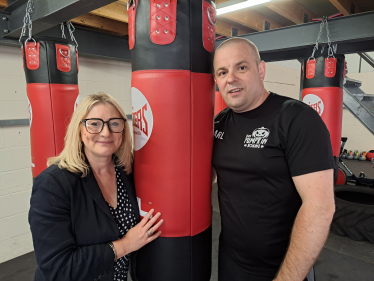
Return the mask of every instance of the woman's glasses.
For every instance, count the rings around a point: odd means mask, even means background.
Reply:
[[[80,122],[84,123],[86,129],[88,133],[93,134],[98,134],[103,130],[104,124],[107,124],[109,129],[112,133],[120,133],[124,130],[126,119],[122,118],[112,118],[105,122],[101,119],[97,118],[92,118],[88,119],[85,119]]]

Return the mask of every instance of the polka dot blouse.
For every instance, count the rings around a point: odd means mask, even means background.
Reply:
[[[136,223],[133,207],[128,197],[127,191],[122,179],[119,171],[117,167],[115,167],[116,172],[117,186],[117,208],[113,208],[108,204],[111,212],[117,223],[120,232],[121,238],[127,233],[129,229],[133,227]],[[129,254],[125,256],[118,259],[114,266],[115,271],[114,274],[114,281],[126,281],[129,268],[129,259],[130,255]]]

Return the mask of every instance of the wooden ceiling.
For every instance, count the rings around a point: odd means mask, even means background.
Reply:
[[[223,36],[230,37],[234,34],[242,35],[250,33],[263,31],[267,28],[272,29],[293,25],[302,24],[306,18],[310,21],[314,18],[340,13],[346,16],[353,13],[359,13],[374,10],[374,0],[272,0],[272,1],[252,7],[221,15],[217,17],[216,32],[217,36]],[[128,20],[127,11],[127,0],[120,0],[78,17],[70,20],[73,24],[97,30],[122,36],[127,36],[127,24]],[[0,9],[7,6],[7,0],[0,0]],[[217,5],[229,0],[216,0]]]

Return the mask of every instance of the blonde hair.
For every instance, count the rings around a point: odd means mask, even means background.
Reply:
[[[258,49],[255,44],[251,41],[245,38],[239,37],[233,37],[226,40],[219,45],[215,53],[221,48],[226,47],[231,45],[243,43],[247,45],[251,48],[253,54],[256,62],[260,65],[261,59]]]
[[[125,113],[119,104],[115,101],[113,97],[105,93],[101,92],[100,93],[87,96],[80,102],[73,114],[70,122],[68,126],[65,138],[65,145],[63,151],[58,156],[49,158],[47,162],[47,166],[54,164],[58,165],[59,168],[67,170],[74,173],[81,174],[83,178],[89,173],[90,168],[86,161],[83,149],[83,145],[80,133],[81,129],[81,122],[87,115],[93,106],[100,103],[113,105],[125,120],[127,120]],[[122,142],[120,146],[113,156],[116,158],[115,165],[118,166],[124,167],[124,171],[128,174],[132,172],[132,139],[128,122],[125,122],[125,127],[122,133]]]

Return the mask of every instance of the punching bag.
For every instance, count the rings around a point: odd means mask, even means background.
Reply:
[[[26,77],[28,103],[30,118],[30,133],[32,164],[32,174],[34,178],[42,172],[47,166],[47,159],[57,155],[61,152],[64,146],[64,139],[67,127],[76,106],[79,92],[78,87],[78,57],[75,45],[71,40],[45,37],[36,37],[30,40],[22,36],[22,45],[23,65]]]
[[[216,116],[219,113],[226,108],[227,108],[227,106],[221,95],[217,85],[216,84],[215,101],[215,111],[214,115]]]
[[[339,162],[339,158],[341,143],[342,122],[343,100],[343,83],[345,75],[345,59],[344,55],[335,55],[335,57],[325,57],[321,56],[314,58],[304,60],[303,71],[303,80],[302,101],[310,106],[317,111],[329,130],[333,153],[336,165],[335,178],[334,182],[336,180]]]
[[[129,18],[129,42],[132,58],[132,109],[134,136],[134,177],[141,217],[153,208],[156,212],[161,212],[164,223],[160,228],[162,232],[160,237],[140,249],[136,256],[135,280],[144,281],[200,281],[209,281],[211,271],[211,248],[212,238],[211,219],[212,215],[211,196],[211,158],[213,142],[214,94],[213,57],[215,46],[215,3],[203,0],[161,0],[139,1],[129,2],[128,12]]]

